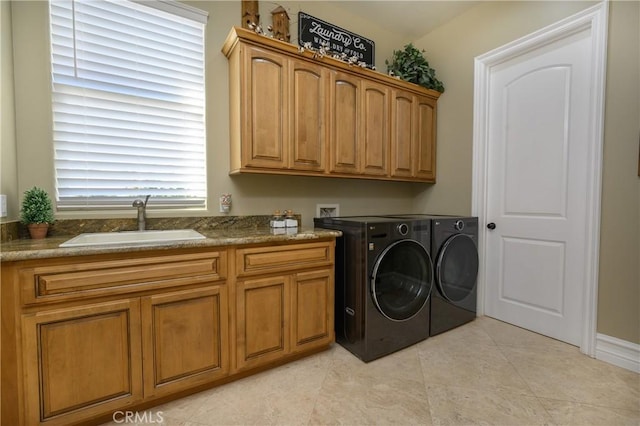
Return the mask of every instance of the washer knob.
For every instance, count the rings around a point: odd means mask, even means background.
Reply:
[[[407,224],[403,223],[396,226],[399,233],[403,236],[405,236],[408,234],[409,228]]]
[[[454,227],[457,231],[461,231],[464,229],[465,225],[464,221],[462,220],[457,220],[454,225]]]

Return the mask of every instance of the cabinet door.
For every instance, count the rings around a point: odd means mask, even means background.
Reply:
[[[293,351],[299,351],[308,349],[312,347],[320,347],[330,344],[334,339],[334,300],[333,269],[324,269],[326,270],[313,271],[295,274],[292,293],[292,333]]]
[[[24,351],[27,425],[43,423],[55,425],[66,425],[140,401],[142,397],[142,359],[140,347],[140,308],[138,299],[128,299],[78,307],[74,307],[23,315],[23,345]]]
[[[389,166],[389,89],[383,85],[362,79],[362,105],[363,113],[360,117],[361,135],[360,145],[364,152],[362,170],[365,175],[388,176]]]
[[[394,90],[392,97],[391,120],[391,172],[392,176],[401,177],[411,177],[414,173],[415,163],[413,155],[415,148],[415,140],[414,135],[417,128],[416,123],[416,100],[413,94],[407,92]]]
[[[237,365],[238,369],[250,368],[276,360],[290,352],[290,276],[277,276],[267,278],[239,281],[236,288],[237,300]]]
[[[323,172],[325,168],[326,146],[327,134],[326,130],[327,110],[327,89],[328,73],[325,67],[298,60],[290,60],[291,75],[289,90],[291,94],[290,112],[291,142],[291,168],[298,170],[314,171]]]
[[[229,371],[228,312],[227,285],[215,285],[210,287],[193,289],[145,297],[141,299],[143,334],[144,378],[145,396],[162,395],[209,382],[227,375]]]
[[[330,150],[331,154],[330,167],[330,172],[358,174],[362,172],[360,143],[360,132],[359,119],[361,112],[360,79],[345,73],[337,72],[332,72],[330,80]]]
[[[284,56],[272,53],[265,50],[247,45],[244,52],[244,65],[245,77],[242,81],[243,88],[241,102],[242,114],[242,158],[243,166],[248,167],[273,168],[280,169],[287,167],[288,123],[288,106],[287,61]]]
[[[416,113],[417,129],[415,134],[416,140],[416,145],[414,153],[415,159],[415,172],[414,176],[424,180],[435,181],[436,175],[436,100],[424,97],[417,97],[416,108]]]

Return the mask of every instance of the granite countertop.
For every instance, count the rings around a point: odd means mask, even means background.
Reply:
[[[256,228],[242,228],[198,231],[207,238],[199,240],[192,240],[157,243],[111,245],[59,248],[60,244],[74,237],[74,235],[48,237],[42,240],[20,239],[0,244],[0,261],[4,262],[46,258],[125,252],[134,252],[149,250],[166,250],[178,248],[208,247],[253,244],[263,243],[292,242],[304,240],[312,240],[324,238],[335,238],[342,235],[340,231],[315,228],[316,229],[307,229],[301,228],[294,232],[289,228],[285,234],[276,234],[268,227],[260,227]]]

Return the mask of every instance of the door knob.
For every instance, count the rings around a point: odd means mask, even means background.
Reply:
[[[491,230],[495,229],[496,228],[496,224],[492,222],[488,224],[487,223],[487,228]]]

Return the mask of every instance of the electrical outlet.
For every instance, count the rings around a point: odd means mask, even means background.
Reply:
[[[339,204],[316,204],[316,217],[322,218],[323,217],[335,217],[339,216]]]

